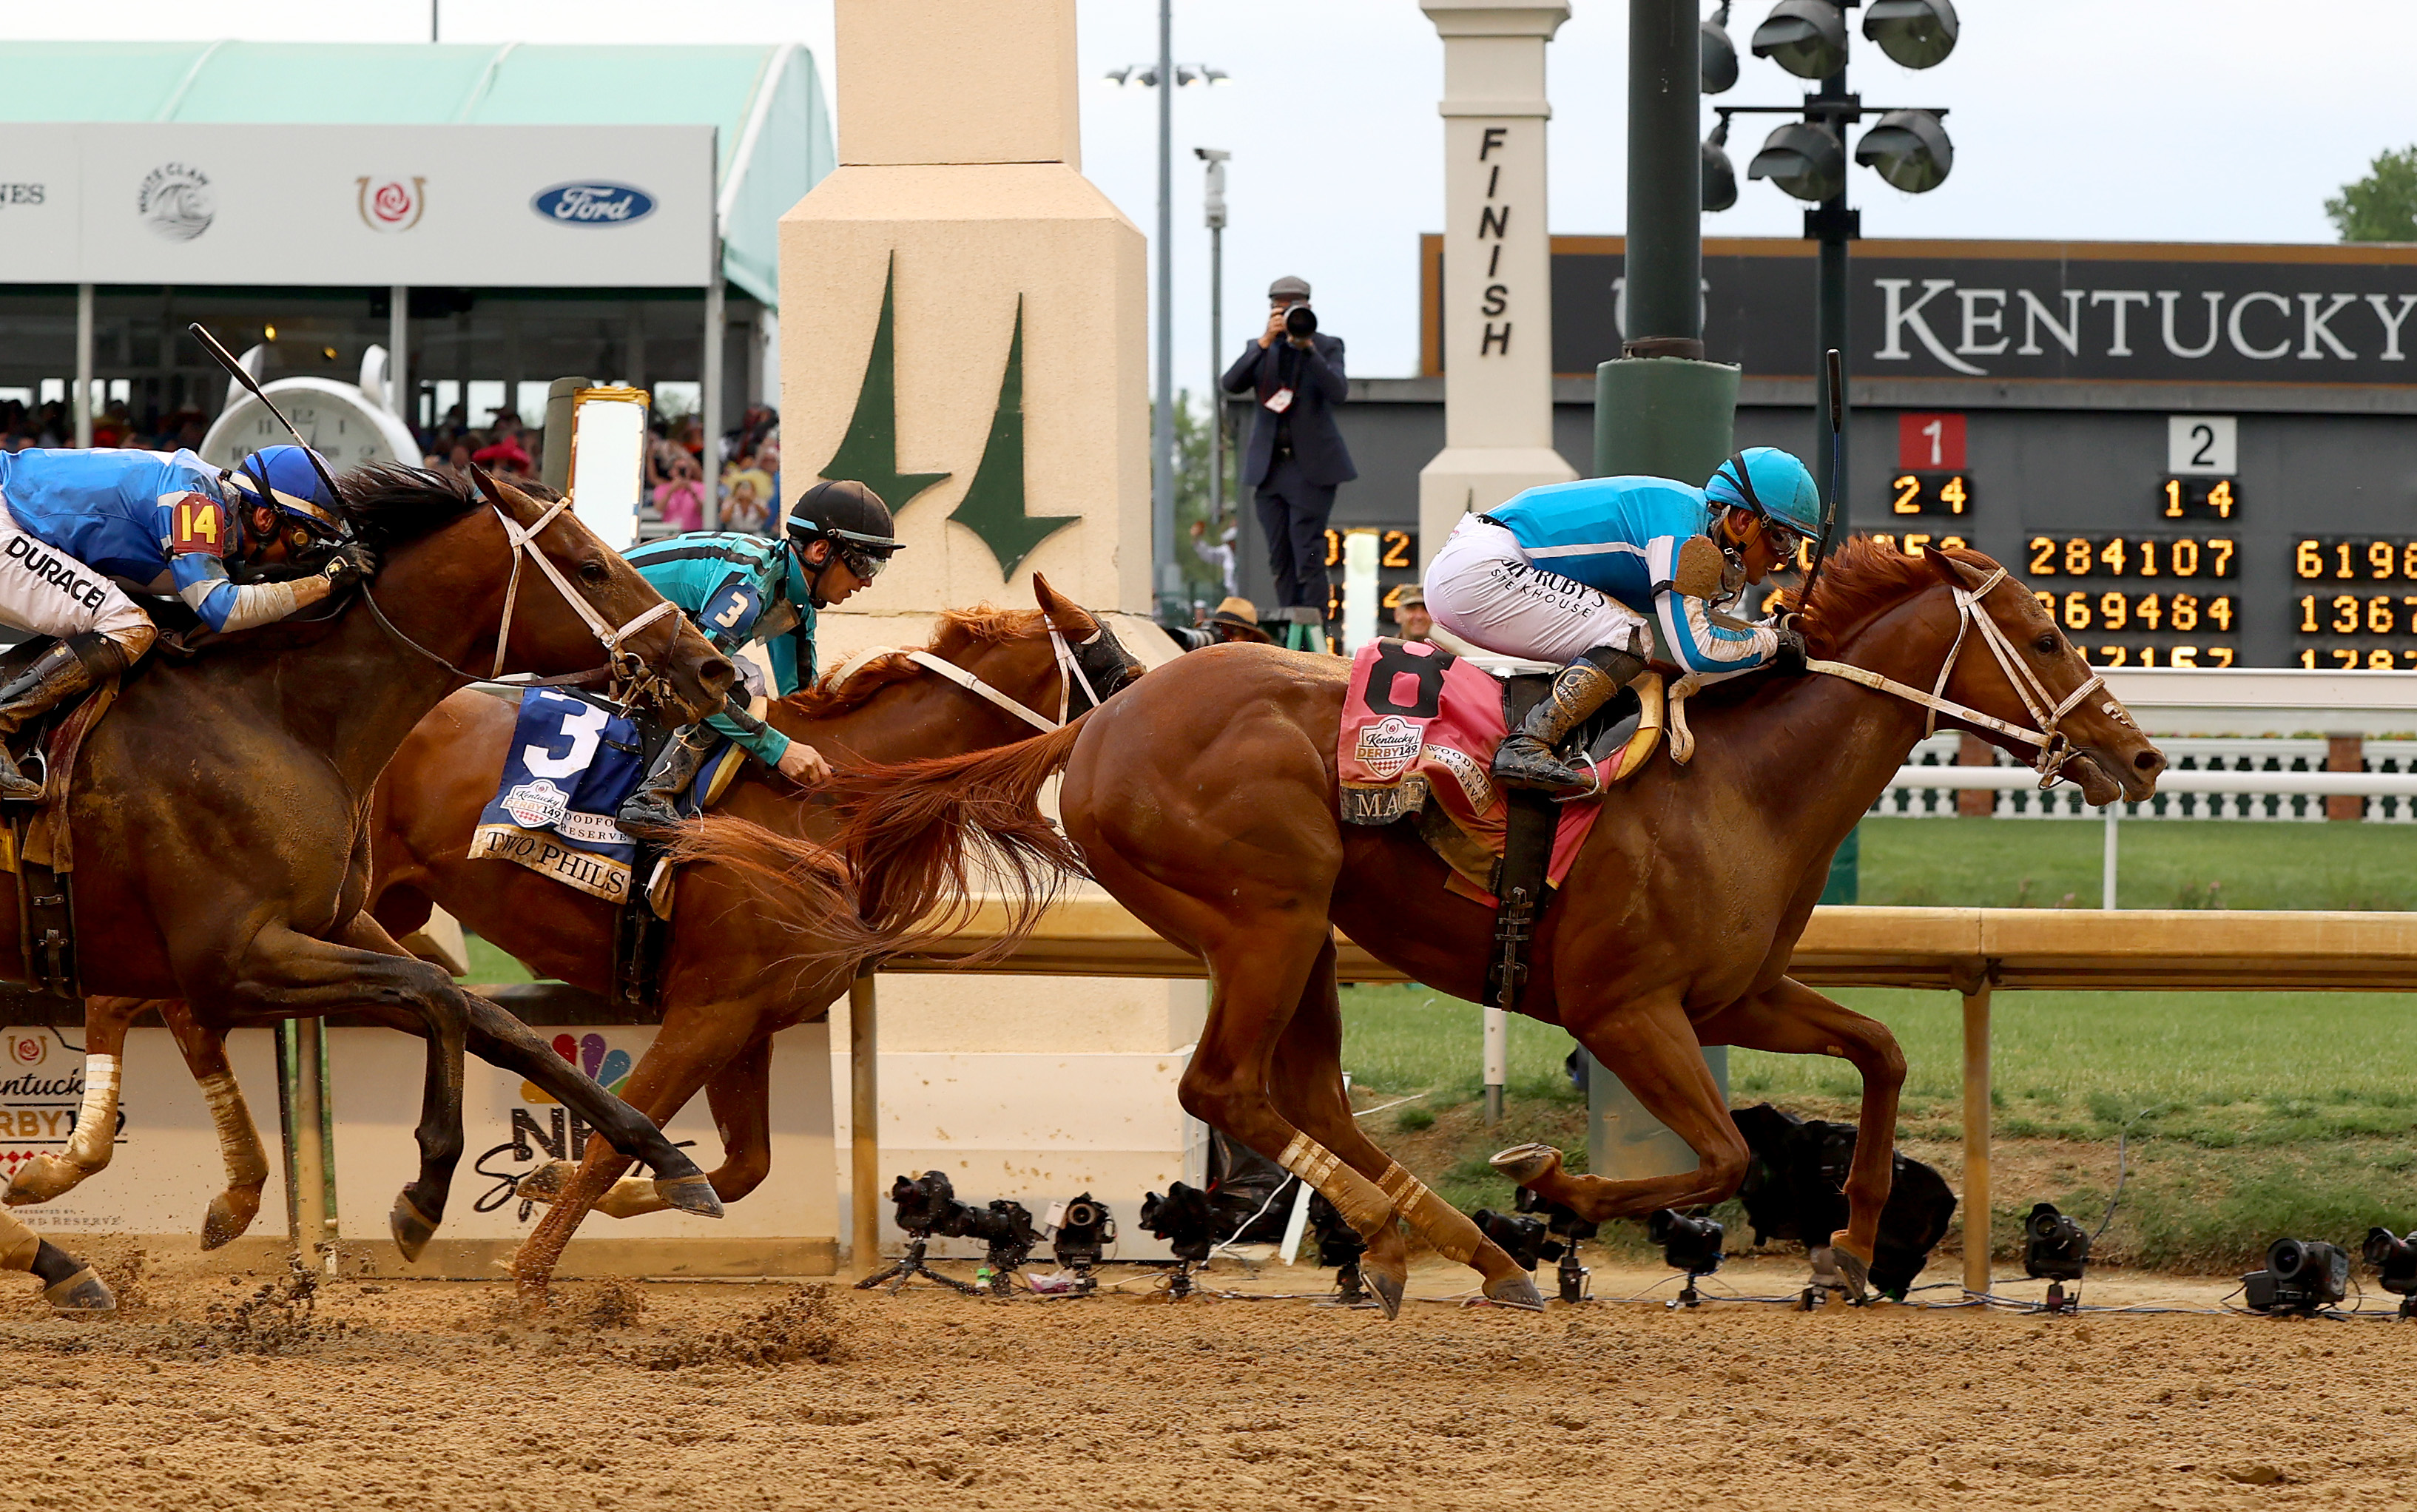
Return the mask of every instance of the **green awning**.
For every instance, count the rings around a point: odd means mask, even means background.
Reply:
[[[708,45],[433,44],[28,41],[0,44],[0,123],[175,122],[295,124],[714,125],[718,129],[724,277],[736,289],[777,308],[777,220],[831,170],[835,159],[828,105],[812,54],[797,44]]]

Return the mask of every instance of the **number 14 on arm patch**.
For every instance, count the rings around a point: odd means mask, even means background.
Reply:
[[[227,520],[222,504],[197,493],[188,493],[174,500],[170,507],[171,531],[167,545],[172,555],[205,554],[222,558],[226,551]]]

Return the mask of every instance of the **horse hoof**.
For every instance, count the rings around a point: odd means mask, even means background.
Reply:
[[[570,1160],[555,1158],[542,1163],[518,1180],[514,1189],[515,1196],[522,1201],[549,1203],[559,1200],[577,1168]]]
[[[247,1211],[240,1211],[226,1193],[222,1192],[212,1200],[206,1212],[201,1238],[201,1248],[205,1251],[214,1250],[247,1232],[258,1211],[256,1196]]]
[[[1842,1233],[1832,1236],[1830,1247],[1846,1293],[1849,1300],[1860,1303],[1869,1299],[1870,1261],[1858,1254],[1844,1242]]]
[[[692,1175],[657,1180],[654,1185],[657,1193],[671,1208],[703,1217],[719,1218],[723,1216],[723,1207],[707,1176],[701,1172]]]
[[[56,1312],[67,1314],[115,1312],[117,1305],[114,1294],[90,1267],[86,1266],[45,1289],[44,1298]]]
[[[1535,1142],[1506,1149],[1492,1157],[1489,1163],[1497,1171],[1519,1186],[1527,1187],[1560,1168],[1562,1158],[1560,1151],[1549,1144]]]
[[[1363,1270],[1363,1281],[1374,1295],[1388,1321],[1398,1319],[1406,1287],[1406,1276],[1390,1274],[1380,1270]]]
[[[1543,1308],[1543,1300],[1531,1277],[1523,1273],[1517,1273],[1486,1284],[1482,1294],[1497,1305],[1526,1310],[1541,1312]]]
[[[390,1216],[390,1226],[397,1247],[406,1263],[416,1262],[436,1232],[437,1223],[429,1218],[418,1210],[406,1188],[397,1199]]]
[[[42,1153],[26,1161],[15,1173],[0,1201],[12,1207],[46,1202],[73,1188],[83,1180],[85,1173],[77,1167],[52,1154]]]

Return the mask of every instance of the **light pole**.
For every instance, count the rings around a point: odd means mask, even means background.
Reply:
[[[1232,153],[1222,149],[1195,146],[1194,155],[1206,164],[1205,223],[1210,234],[1209,296],[1211,337],[1208,352],[1211,363],[1208,392],[1211,427],[1211,466],[1209,483],[1209,524],[1212,531],[1222,528],[1224,511],[1225,403],[1222,385],[1222,234],[1227,219],[1224,188],[1225,164]]]
[[[1224,72],[1198,64],[1178,67],[1173,60],[1171,42],[1171,0],[1159,0],[1159,59],[1154,66],[1129,65],[1105,75],[1112,83],[1161,88],[1158,102],[1157,295],[1154,325],[1157,347],[1153,437],[1152,534],[1155,598],[1162,609],[1171,608],[1179,591],[1180,578],[1175,558],[1175,443],[1172,344],[1172,90],[1161,85],[1171,77],[1177,87],[1197,82],[1215,83],[1226,80]]]
[[[1850,352],[1849,244],[1860,236],[1860,216],[1847,204],[1846,129],[1862,119],[1867,109],[1846,85],[1848,45],[1846,9],[1865,6],[1867,0],[1780,0],[1752,38],[1751,52],[1821,87],[1796,106],[1716,107],[1722,123],[1702,149],[1706,209],[1723,209],[1735,201],[1734,173],[1725,150],[1728,116],[1739,113],[1801,116],[1776,128],[1752,160],[1747,176],[1769,179],[1789,195],[1814,203],[1804,214],[1804,235],[1817,241],[1816,415],[1828,410],[1830,377],[1823,353],[1841,353],[1840,386]],[[1923,192],[1943,181],[1952,164],[1952,148],[1939,123],[1944,108],[1889,110],[1859,144],[1853,158],[1908,192]],[[1862,30],[1887,56],[1908,68],[1926,68],[1943,60],[1956,44],[1958,23],[1952,0],[1869,0]],[[1817,424],[1816,478],[1829,479],[1833,495],[1845,490],[1847,431]],[[1725,3],[1707,30],[1708,38],[1726,21]],[[1717,51],[1734,56],[1722,31]]]

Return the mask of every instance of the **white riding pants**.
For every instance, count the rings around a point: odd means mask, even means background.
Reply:
[[[1513,532],[1471,514],[1463,517],[1429,567],[1423,579],[1427,606],[1435,620],[1459,638],[1499,655],[1565,664],[1598,647],[1609,646],[1649,658],[1655,642],[1648,620],[1597,590],[1530,564]]]
[[[0,509],[0,621],[17,629],[61,638],[99,630],[127,650],[129,659],[140,657],[156,637],[156,628],[144,612],[133,603],[115,582],[22,530],[12,516]]]

